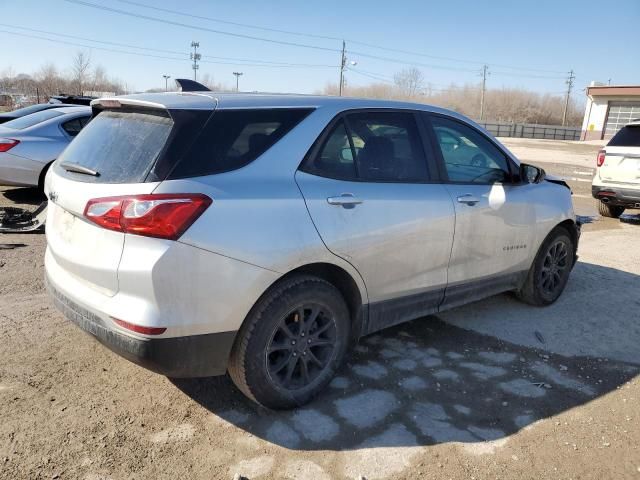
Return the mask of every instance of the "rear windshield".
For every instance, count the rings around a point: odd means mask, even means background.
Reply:
[[[63,115],[56,109],[47,109],[49,110],[44,110],[17,118],[3,124],[3,127],[19,130],[25,129],[52,118]]]
[[[51,105],[47,104],[36,104],[29,106],[25,107],[14,110],[8,113],[17,118],[23,116],[31,114],[39,111],[46,110],[52,108],[56,108]]]
[[[91,177],[84,179],[100,183],[143,183],[165,145],[172,129],[173,121],[168,115],[161,112],[148,113],[127,111],[103,111],[96,116],[74,139],[59,158],[58,164],[71,163],[82,166],[99,173],[98,177]]]
[[[619,132],[612,137],[607,146],[627,146],[640,147],[640,125],[634,125],[632,126],[626,126],[622,128]]]
[[[264,153],[310,113],[312,109],[267,109],[257,110],[244,109],[240,110],[221,110],[214,113],[189,151],[169,176],[170,179],[209,175],[234,170],[250,163]]]

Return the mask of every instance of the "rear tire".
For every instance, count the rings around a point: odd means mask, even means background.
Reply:
[[[340,292],[331,284],[317,277],[297,275],[282,281],[265,294],[252,309],[239,331],[230,356],[228,371],[235,384],[247,397],[261,405],[273,409],[285,409],[300,406],[310,401],[329,383],[343,359],[347,349],[351,322],[348,308]]]
[[[537,306],[545,306],[554,303],[561,295],[565,287],[574,263],[575,253],[575,246],[568,231],[562,227],[556,227],[547,237],[541,246],[529,271],[523,287],[517,292],[517,296],[526,303]]]
[[[619,218],[625,210],[625,208],[621,206],[617,206],[606,204],[598,199],[598,210],[600,215],[604,217],[613,218]]]

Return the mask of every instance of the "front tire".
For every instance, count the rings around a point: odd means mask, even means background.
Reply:
[[[619,218],[625,210],[625,208],[621,206],[617,206],[606,204],[598,199],[598,210],[600,215],[604,217],[613,218]]]
[[[235,384],[247,397],[261,405],[273,409],[284,409],[300,406],[310,401],[329,383],[343,359],[347,349],[350,329],[350,314],[343,297],[335,287],[322,279],[310,276],[297,275],[282,281],[265,294],[252,309],[240,330],[231,353],[228,371]]]
[[[518,297],[525,302],[537,306],[545,306],[554,303],[561,295],[565,287],[574,263],[575,255],[575,246],[568,231],[562,227],[557,227],[550,233],[542,244],[529,271],[523,287],[517,293]]]

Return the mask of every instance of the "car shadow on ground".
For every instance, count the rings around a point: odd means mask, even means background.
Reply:
[[[5,190],[0,192],[5,198],[16,204],[23,205],[38,205],[47,199],[37,188],[8,188]]]
[[[463,442],[464,448],[480,453],[489,452],[506,442],[508,436],[539,421],[584,404],[615,389],[640,373],[640,364],[611,359],[607,357],[560,355],[547,352],[541,336],[540,348],[526,347],[451,325],[431,315],[362,339],[329,387],[312,403],[297,410],[276,412],[256,407],[239,393],[227,377],[207,379],[171,379],[177,387],[213,414],[258,437],[286,448],[302,450],[346,450],[382,447],[411,447],[447,442]],[[630,336],[640,346],[640,332],[636,329],[630,332],[615,325],[617,318],[606,303],[591,315],[600,316],[602,335]],[[557,322],[569,322],[562,331],[580,341],[582,327],[579,314],[564,318],[551,308],[520,306],[541,317],[556,315]],[[590,265],[579,272],[579,276],[613,278],[615,283],[640,282],[639,276],[604,267]],[[517,301],[506,294],[475,305],[483,307],[483,315],[474,320],[482,322],[505,314],[505,306]],[[582,295],[597,294],[581,290],[588,286],[595,289],[599,282],[578,282],[579,292],[568,290],[563,297],[564,302],[579,302]],[[628,345],[629,338],[619,338],[622,344]],[[594,342],[588,334],[583,341]]]

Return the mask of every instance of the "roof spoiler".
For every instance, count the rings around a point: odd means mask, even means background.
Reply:
[[[179,91],[186,92],[211,91],[208,87],[196,81],[187,79],[176,78],[175,82]]]

